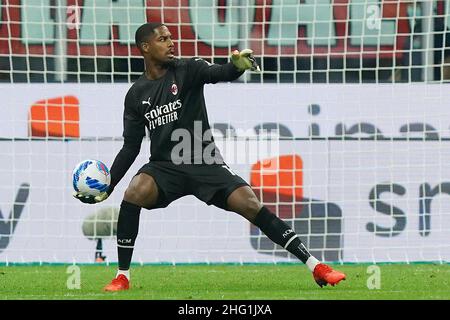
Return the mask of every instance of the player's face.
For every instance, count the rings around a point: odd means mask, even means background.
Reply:
[[[155,28],[155,33],[151,36],[147,43],[144,44],[143,47],[144,52],[153,60],[158,63],[164,64],[170,61],[175,58],[175,48],[174,43],[172,40],[172,36],[170,32],[166,26],[162,26],[156,29]]]

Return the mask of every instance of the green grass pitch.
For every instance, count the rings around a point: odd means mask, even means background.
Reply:
[[[369,290],[367,286],[368,279],[372,274],[367,273],[368,264],[354,265],[332,265],[347,274],[347,280],[334,287],[329,286],[321,288],[316,285],[311,274],[304,265],[285,264],[277,265],[217,265],[149,265],[132,267],[132,288],[127,292],[107,293],[101,290],[115,275],[116,265],[80,265],[80,289],[68,289],[67,284],[73,274],[67,273],[68,265],[50,265],[36,266],[30,265],[0,266],[0,299],[43,299],[47,300],[86,299],[92,300],[105,299],[140,299],[179,300],[183,299],[208,300],[228,300],[241,299],[245,300],[308,299],[320,300],[325,299],[365,300],[382,299],[450,299],[450,264],[380,264],[380,289]]]

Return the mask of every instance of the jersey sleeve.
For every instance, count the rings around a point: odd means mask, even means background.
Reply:
[[[131,166],[135,160],[140,151],[142,140],[145,135],[145,121],[139,117],[136,107],[137,102],[131,90],[127,94],[125,100],[125,105],[123,117],[123,127],[124,125],[123,133],[124,143],[122,148],[115,158],[110,170],[111,178],[110,193],[123,177]]]
[[[137,110],[137,101],[134,95],[131,90],[127,94],[125,98],[123,120],[123,135],[125,142],[129,142],[131,143],[139,141],[141,144],[142,139],[145,135],[145,122],[143,121],[143,117],[140,117]]]
[[[192,83],[196,85],[200,85],[210,83],[216,83],[222,81],[224,82],[236,80],[238,78],[245,72],[243,71],[239,71],[231,62],[226,64],[221,65],[217,64],[213,64],[201,58],[196,57],[188,60],[188,74],[191,78]]]

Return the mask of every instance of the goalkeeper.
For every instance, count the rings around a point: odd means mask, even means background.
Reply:
[[[104,289],[108,291],[128,290],[130,281],[130,266],[135,242],[138,232],[140,212],[142,208],[150,209],[167,207],[170,203],[186,195],[193,195],[205,203],[239,214],[258,227],[273,241],[287,250],[307,265],[318,285],[336,284],[345,278],[345,275],[320,262],[310,254],[292,228],[261,204],[247,182],[233,172],[224,162],[214,143],[207,115],[203,90],[205,84],[236,80],[247,70],[259,71],[259,68],[250,49],[232,51],[231,62],[222,65],[212,64],[200,58],[182,59],[175,58],[175,47],[169,30],[164,24],[146,23],[136,30],[136,45],[144,58],[145,70],[138,80],[132,85],[125,97],[123,121],[124,125],[123,133],[124,145],[117,155],[111,167],[111,184],[108,191],[96,197],[85,197],[80,194],[75,194],[76,198],[85,203],[94,203],[103,201],[108,197],[133,163],[140,151],[141,144],[147,126],[150,133],[151,145],[151,154],[150,161],[142,167],[132,179],[124,195],[119,214],[117,229],[118,269],[116,277]],[[201,148],[193,147],[201,144]]]

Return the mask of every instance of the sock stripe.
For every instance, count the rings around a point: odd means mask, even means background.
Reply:
[[[123,248],[127,248],[132,249],[135,247],[133,246],[126,246],[117,244],[117,247]]]
[[[292,241],[296,238],[298,238],[298,235],[293,235],[287,242],[285,246],[284,247],[286,250],[287,248]]]

